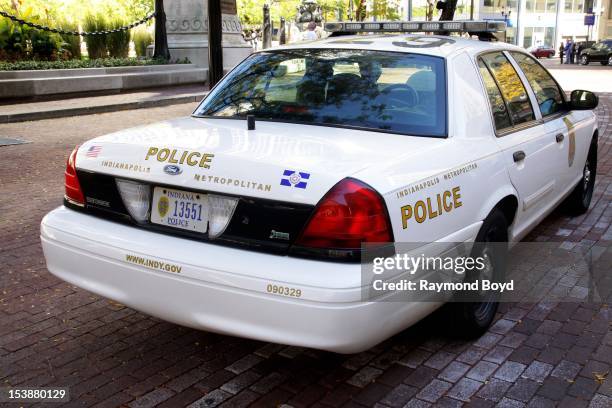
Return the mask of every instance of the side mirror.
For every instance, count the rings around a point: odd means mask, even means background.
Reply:
[[[575,90],[571,92],[569,104],[570,110],[590,110],[595,109],[598,105],[599,100],[597,95],[592,92],[584,90]]]

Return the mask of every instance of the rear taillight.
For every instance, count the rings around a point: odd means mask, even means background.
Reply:
[[[344,179],[333,187],[323,198],[319,203],[305,229],[297,240],[295,244],[302,247],[317,248],[333,250],[351,250],[360,249],[362,243],[389,243],[393,241],[392,232],[386,207],[382,198],[374,189],[359,181],[352,179]]]
[[[85,202],[84,196],[77,176],[76,169],[76,157],[78,149],[78,146],[76,146],[70,155],[67,161],[65,173],[65,199],[72,204],[84,206]]]

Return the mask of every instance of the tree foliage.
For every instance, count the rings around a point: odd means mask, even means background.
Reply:
[[[31,8],[34,14],[39,17],[42,21],[51,23],[65,20],[82,23],[88,14],[102,13],[108,16],[121,18],[132,21],[140,19],[152,12],[154,8],[153,4],[153,0],[0,0],[0,9],[9,12],[14,12],[14,7],[16,3],[19,8]]]
[[[237,0],[238,14],[241,20],[244,25],[258,25],[262,24],[263,11],[263,6],[266,2],[270,5],[271,19],[277,23],[282,16],[288,21],[294,20],[298,13],[298,7],[302,0]],[[375,17],[379,20],[394,20],[399,19],[398,10],[393,7],[391,0],[378,0],[374,2],[374,6],[372,12],[366,13],[366,0],[354,0],[354,7],[355,7],[353,19],[359,19],[358,15],[363,19],[370,17]],[[316,0],[321,7],[324,20],[337,20],[339,14],[344,20],[348,19],[349,0]]]

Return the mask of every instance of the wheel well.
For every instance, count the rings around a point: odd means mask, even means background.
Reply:
[[[499,201],[495,207],[495,209],[500,209],[506,218],[509,226],[513,223],[517,211],[518,205],[518,199],[514,195],[510,195],[505,197],[500,201]]]

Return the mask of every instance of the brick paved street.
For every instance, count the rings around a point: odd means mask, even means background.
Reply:
[[[197,402],[197,406],[242,406],[252,403],[264,407],[281,405],[331,407],[339,406],[418,407],[436,406],[569,407],[612,407],[612,314],[607,305],[580,303],[505,304],[498,320],[486,335],[474,342],[458,341],[445,336],[434,316],[368,351],[350,357],[200,332],[160,321],[60,281],[46,271],[39,241],[39,223],[44,214],[62,202],[64,162],[72,146],[92,137],[115,130],[190,113],[193,104],[82,117],[0,125],[0,137],[22,138],[33,143],[0,148],[0,355],[0,380],[4,386],[70,386],[71,406],[85,406],[178,407]],[[600,121],[600,150],[598,180],[590,213],[574,219],[557,210],[526,239],[530,241],[580,242],[587,246],[612,244],[612,96],[605,96],[597,111]]]

